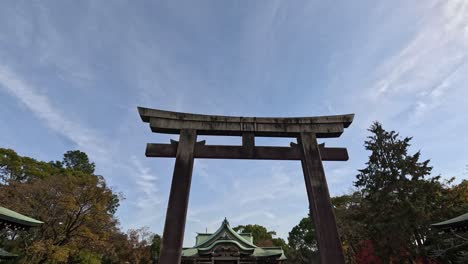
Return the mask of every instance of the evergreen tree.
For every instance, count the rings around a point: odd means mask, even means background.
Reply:
[[[408,153],[411,137],[400,138],[399,134],[394,131],[385,131],[380,123],[374,122],[369,130],[372,134],[365,143],[365,149],[371,151],[366,168],[360,170],[355,185],[361,192],[363,200],[360,206],[361,216],[369,237],[376,252],[384,262],[413,262],[418,256],[425,256],[423,244],[429,226],[432,222],[437,205],[435,202],[436,194],[442,187],[439,181],[439,177],[430,177],[432,167],[429,166],[429,160],[420,161],[420,151],[413,154]]]
[[[239,233],[251,233],[253,237],[253,243],[258,246],[273,246],[273,236],[277,234],[276,233],[275,231],[268,231],[266,227],[260,225],[254,224],[251,224],[247,225],[240,225],[233,228],[233,230]]]
[[[290,253],[288,259],[290,263],[300,264],[317,263],[318,259],[318,247],[316,237],[315,227],[313,222],[310,217],[306,217],[301,220],[299,224],[293,227],[290,233],[289,231],[288,241],[290,249]]]
[[[158,263],[159,256],[160,254],[160,250],[162,239],[161,235],[155,234],[152,239],[152,242],[150,248],[152,261],[153,263],[154,264]]]
[[[73,150],[75,151],[67,151],[64,155],[63,160],[61,163],[63,167],[83,172],[89,174],[93,174],[95,170],[95,163],[90,161],[86,153],[82,152],[78,150]]]

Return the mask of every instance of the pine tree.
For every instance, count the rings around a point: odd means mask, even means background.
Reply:
[[[429,166],[429,160],[420,161],[420,151],[412,155],[408,153],[411,137],[400,138],[397,132],[384,130],[380,123],[374,122],[369,130],[372,134],[365,143],[365,149],[371,151],[366,168],[360,170],[355,185],[360,191],[364,200],[361,205],[362,218],[373,246],[377,253],[384,262],[414,262],[417,256],[425,256],[423,245],[427,228],[431,222],[435,205],[432,200],[432,194],[440,188],[439,177],[430,177],[432,167]]]

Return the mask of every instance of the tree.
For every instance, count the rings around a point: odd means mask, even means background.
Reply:
[[[289,254],[289,246],[283,238],[277,237],[275,239],[276,233],[275,231],[270,231],[265,227],[260,225],[254,224],[247,225],[240,225],[233,228],[236,232],[241,233],[248,233],[252,234],[253,239],[253,243],[257,246],[264,247],[281,247],[288,258]]]
[[[430,177],[432,167],[429,166],[429,160],[420,161],[420,152],[410,155],[408,151],[412,137],[400,138],[399,134],[394,131],[385,131],[380,123],[374,122],[369,130],[372,134],[365,142],[365,149],[371,151],[366,168],[359,170],[355,184],[363,198],[359,206],[361,213],[362,222],[375,250],[384,262],[414,262],[418,256],[426,256],[423,245],[426,237],[428,228],[434,219],[439,205],[435,196],[443,190],[443,184],[439,181],[441,177]]]
[[[290,249],[290,256],[288,256],[290,263],[302,264],[317,263],[318,259],[318,247],[316,237],[315,227],[313,222],[310,217],[306,217],[301,220],[299,224],[297,225],[289,232],[288,241]]]
[[[19,245],[20,250],[26,252],[25,263],[42,263],[48,261],[64,262],[85,250],[92,252],[103,252],[107,244],[107,238],[117,222],[113,217],[111,210],[115,201],[112,193],[106,186],[102,178],[94,176],[78,177],[67,175],[57,175],[42,179],[37,179],[27,183],[12,182],[8,185],[2,186],[0,190],[0,200],[13,209],[46,222],[31,233],[32,238],[26,235]],[[30,244],[29,239],[34,240]]]
[[[289,260],[290,254],[291,256],[291,251],[290,247],[287,242],[283,239],[279,237],[272,239],[272,245],[276,247],[281,247],[283,250],[285,255]]]
[[[152,239],[151,247],[151,255],[152,261],[153,263],[157,263],[158,260],[160,255],[160,251],[162,239],[160,235],[156,234],[155,234]]]
[[[17,182],[26,182],[32,179],[43,178],[55,173],[57,169],[45,162],[38,161],[29,157],[23,157],[18,155],[14,150],[8,149],[0,148],[0,184],[7,184],[12,181]]]
[[[253,238],[253,243],[258,246],[274,246],[273,241],[273,236],[277,234],[276,233],[275,231],[268,231],[265,227],[260,225],[254,224],[253,225],[249,224],[250,225],[240,225],[236,227],[232,228],[237,232],[242,233],[248,233],[252,234]]]
[[[41,220],[45,223],[39,227],[26,232],[8,230],[0,234],[0,238],[9,249],[22,254],[17,263],[93,263],[102,258],[114,246],[108,241],[111,235],[118,232],[117,223],[114,214],[119,204],[119,196],[113,193],[107,186],[103,177],[94,175],[90,169],[95,164],[90,162],[85,153],[77,151],[65,153],[63,163],[38,161],[28,157],[21,157],[12,150],[6,149],[0,149],[0,176],[2,180],[0,187],[0,201],[11,209]]]
[[[91,162],[90,161],[86,153],[82,152],[78,150],[73,150],[75,151],[67,151],[64,155],[62,162],[56,162],[56,164],[58,164],[65,168],[83,172],[83,173],[90,174],[94,174],[95,168],[95,163]]]
[[[122,196],[113,192],[107,185],[103,176],[95,175],[95,164],[90,161],[86,153],[77,150],[65,152],[62,161],[45,162],[18,155],[14,150],[0,148],[0,201],[11,209],[40,220],[45,223],[39,227],[26,231],[4,230],[0,232],[0,244],[10,251],[17,253],[21,256],[15,263],[29,263],[33,264],[46,263],[56,264],[63,263],[94,263],[110,264],[131,263],[136,264],[153,262],[152,256],[159,252],[160,242],[160,236],[152,234],[148,228],[132,229],[125,233],[121,232],[117,226],[118,222],[114,215],[119,205]]]
[[[151,233],[147,227],[136,229],[130,229],[127,233],[128,239],[130,243],[132,250],[131,258],[130,262],[136,264],[144,264],[152,262],[151,249],[151,244],[154,234]]]
[[[453,228],[442,230],[434,228],[433,227],[426,241],[425,245],[430,255],[443,263],[466,263],[468,260],[468,230],[461,228]],[[445,208],[448,209],[446,216],[443,219],[441,215],[440,221],[450,219],[468,212],[468,180],[463,180],[460,184],[445,188],[443,194]]]
[[[332,203],[334,207],[334,211],[337,225],[342,243],[345,259],[347,263],[356,263],[357,254],[358,255],[367,249],[368,243],[366,243],[367,239],[367,230],[362,222],[362,215],[367,214],[362,211],[362,195],[358,192],[353,192],[352,194],[339,196],[331,198]],[[368,259],[371,257],[366,254],[366,258]],[[371,261],[367,263],[376,263]]]
[[[116,230],[110,234],[109,238],[110,246],[106,250],[102,257],[102,264],[111,264],[128,263],[132,263],[133,257],[133,249],[129,239],[128,235],[118,230]]]

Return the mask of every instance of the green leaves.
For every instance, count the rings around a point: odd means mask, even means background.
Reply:
[[[251,233],[253,237],[253,243],[258,246],[273,246],[274,244],[273,240],[273,236],[276,235],[276,231],[268,231],[265,227],[256,224],[252,225],[248,224],[250,225],[240,225],[236,227],[232,228],[237,232],[242,233]]]
[[[2,233],[0,238],[8,248],[15,252],[21,253],[20,263],[99,263],[103,255],[108,253],[114,246],[108,239],[113,234],[119,232],[114,214],[119,204],[119,196],[113,193],[107,186],[103,177],[94,175],[94,163],[90,162],[86,154],[79,151],[70,151],[64,154],[63,162],[47,162],[38,161],[28,157],[22,157],[12,150],[6,149],[0,149],[0,200],[10,208],[41,220],[44,224],[30,231],[16,235],[14,239],[7,233]]]
[[[95,163],[91,162],[90,161],[86,153],[82,152],[78,150],[73,150],[75,151],[67,151],[64,155],[62,163],[61,163],[64,168],[80,171],[87,174],[93,174],[95,170]]]
[[[360,170],[355,184],[362,198],[358,207],[355,208],[360,216],[362,222],[365,226],[364,233],[372,243],[374,249],[384,262],[391,261],[410,262],[419,257],[426,257],[427,253],[423,245],[428,235],[430,224],[435,222],[447,209],[444,205],[444,197],[450,187],[442,182],[439,176],[430,177],[432,167],[429,166],[429,160],[420,161],[421,152],[410,154],[408,150],[412,137],[401,138],[397,132],[384,130],[380,123],[376,122],[368,129],[371,133],[364,145],[367,150],[371,151],[366,167]]]
[[[12,181],[19,182],[26,182],[38,178],[42,179],[56,172],[57,169],[45,162],[38,161],[34,159],[27,157],[22,157],[17,154],[14,150],[8,149],[0,148],[0,184],[7,184]]]
[[[301,220],[299,224],[294,227],[289,233],[288,240],[290,250],[288,258],[290,259],[290,263],[304,264],[309,263],[313,263],[312,260],[317,259],[318,255],[318,248],[316,238],[315,227],[313,222],[310,217],[306,217]]]

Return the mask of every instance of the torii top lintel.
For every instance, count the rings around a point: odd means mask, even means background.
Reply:
[[[244,133],[252,133],[257,136],[274,137],[296,137],[301,133],[306,132],[315,133],[317,138],[326,138],[339,137],[343,132],[353,121],[354,114],[325,116],[305,117],[280,118],[272,117],[240,117],[228,116],[206,115],[168,111],[139,107],[138,110],[142,121],[150,123],[150,127],[153,132],[173,134],[179,134],[182,129],[192,129],[196,130],[198,135],[215,135],[240,136]]]

